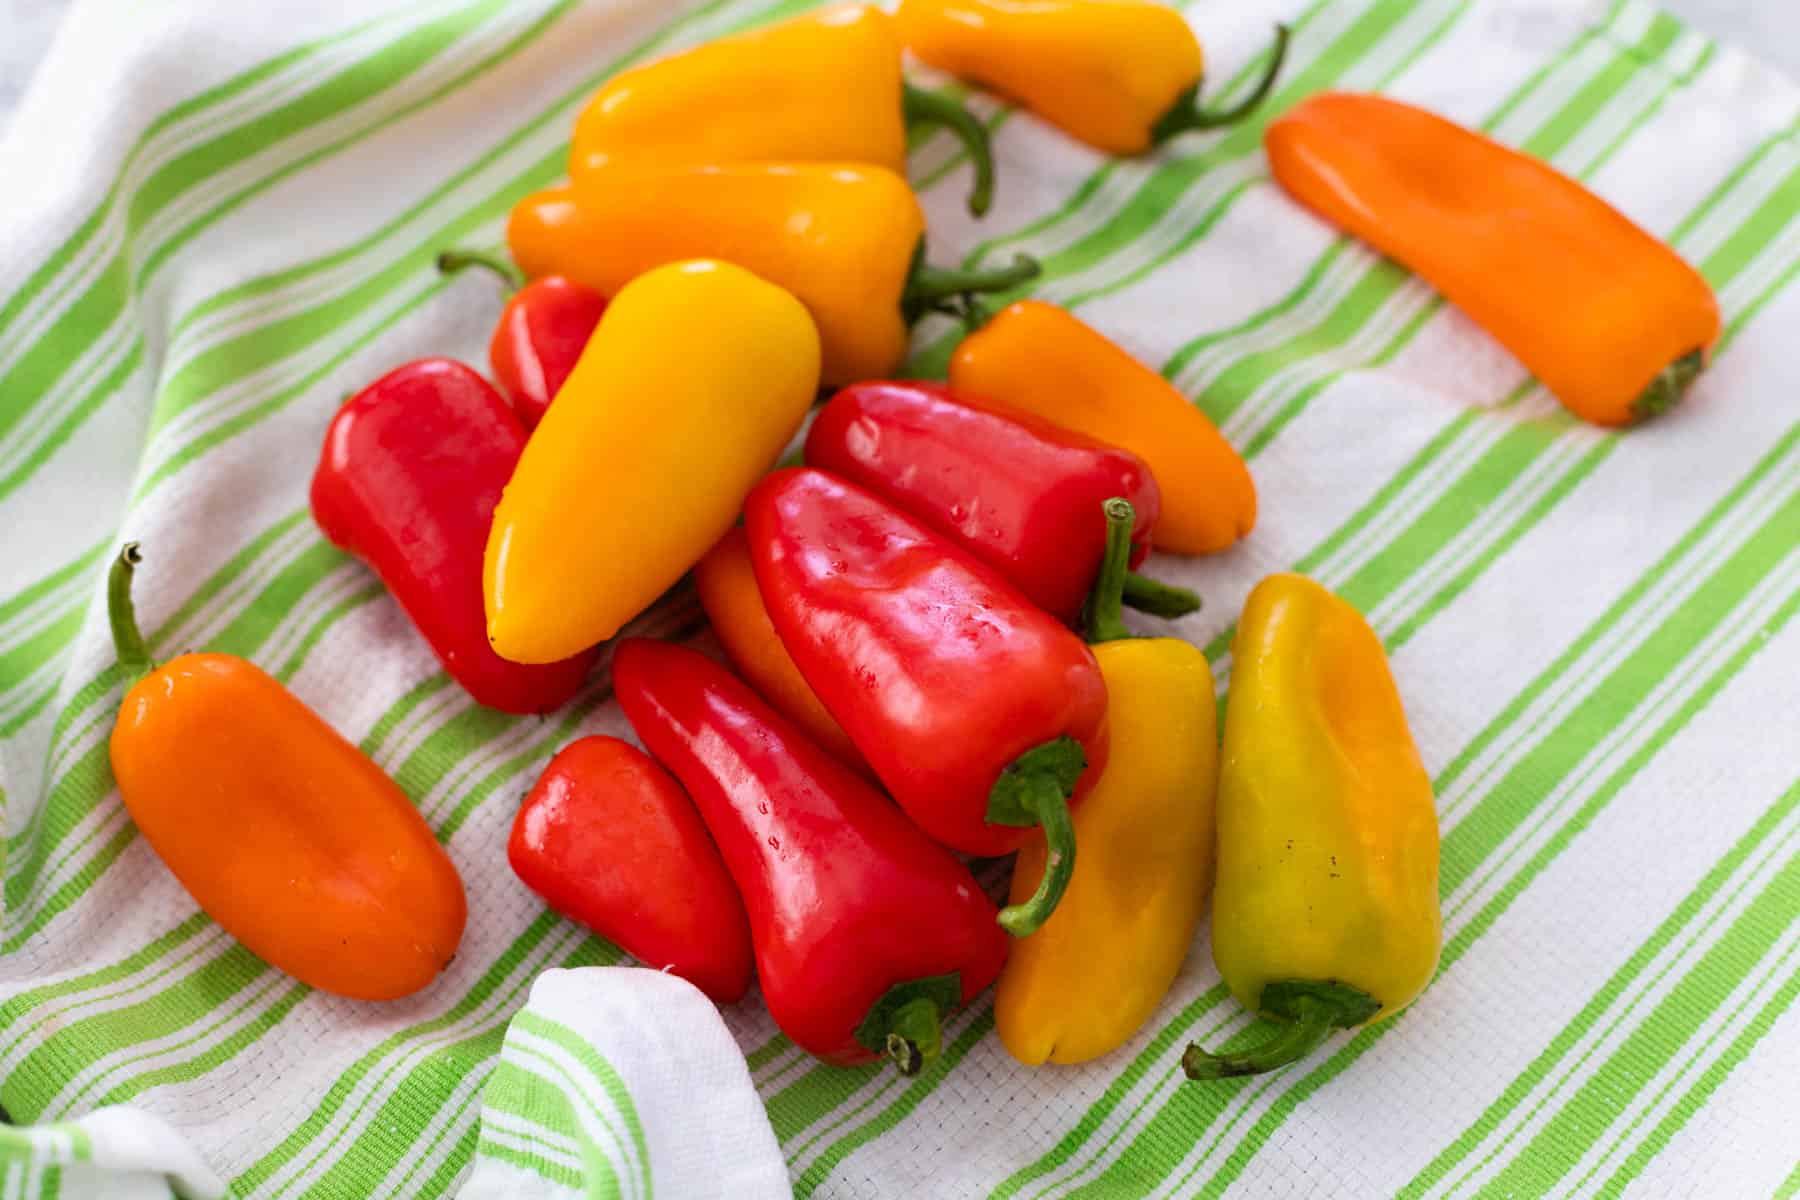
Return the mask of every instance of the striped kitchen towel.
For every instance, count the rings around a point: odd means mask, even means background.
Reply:
[[[1203,935],[1160,1013],[1120,1052],[1080,1068],[1022,1069],[997,1044],[986,999],[949,1023],[944,1055],[921,1077],[820,1066],[779,1036],[754,997],[725,1011],[797,1194],[810,1197],[1791,1196],[1800,1190],[1792,1120],[1800,1064],[1800,771],[1800,402],[1800,90],[1638,0],[1190,0],[1221,100],[1249,86],[1277,18],[1296,31],[1285,80],[1258,119],[1133,161],[1107,161],[990,97],[971,100],[995,132],[1001,175],[996,210],[979,223],[962,211],[963,164],[941,134],[912,147],[937,262],[1041,258],[1037,293],[1070,306],[1176,381],[1247,455],[1262,495],[1260,527],[1229,555],[1155,565],[1209,600],[1174,630],[1205,647],[1224,687],[1234,613],[1256,579],[1280,568],[1308,572],[1359,605],[1385,640],[1441,805],[1446,946],[1439,978],[1411,1010],[1274,1076],[1205,1086],[1182,1082],[1182,1046],[1228,1040],[1248,1022],[1219,986]],[[451,1195],[489,1151],[483,1108],[521,1095],[508,1025],[546,969],[612,964],[618,951],[548,913],[509,874],[501,848],[516,802],[550,753],[578,733],[625,731],[599,680],[578,705],[543,722],[481,711],[449,683],[370,574],[321,540],[304,507],[318,439],[340,396],[395,364],[429,352],[479,359],[498,298],[489,285],[438,280],[430,258],[446,244],[497,245],[510,202],[560,176],[571,117],[595,85],[625,64],[805,7],[799,0],[325,0],[145,7],[80,0],[0,154],[7,218],[0,226],[0,833],[0,1108],[43,1132],[0,1142],[0,1197],[74,1194],[74,1170],[13,1148],[81,1129],[87,1163],[173,1164],[102,1148],[122,1106],[144,1115],[140,1147],[176,1133],[233,1198]],[[261,964],[198,912],[131,828],[110,781],[105,748],[118,682],[99,602],[102,565],[125,536],[145,544],[139,604],[158,654],[203,646],[251,656],[392,771],[443,840],[470,885],[471,925],[454,967],[425,994],[382,1006],[322,996]],[[1680,249],[1717,289],[1727,325],[1715,362],[1682,408],[1621,434],[1576,423],[1432,289],[1301,212],[1270,183],[1259,140],[1267,118],[1320,88],[1385,90],[1554,161]],[[941,368],[955,333],[935,317],[915,337],[915,370]],[[563,1128],[559,1164],[585,1171],[583,1133]]]

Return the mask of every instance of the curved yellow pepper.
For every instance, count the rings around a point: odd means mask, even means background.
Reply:
[[[1121,1046],[1154,1012],[1182,966],[1211,888],[1217,755],[1214,682],[1205,655],[1191,643],[1173,638],[1131,638],[1116,616],[1130,548],[1131,505],[1118,499],[1109,508],[1109,555],[1097,587],[1089,634],[1108,692],[1112,746],[1106,769],[1073,818],[1080,857],[1057,910],[1037,932],[1015,942],[995,991],[996,1026],[1007,1051],[1026,1065],[1086,1062]],[[1044,871],[1045,843],[1039,836],[1019,851],[1011,887],[1014,904],[1031,895]]]
[[[859,163],[905,173],[908,123],[942,123],[963,141],[977,173],[969,207],[978,214],[986,211],[992,194],[992,160],[986,127],[954,102],[906,84],[901,73],[902,47],[892,17],[869,4],[834,4],[770,25],[715,40],[615,76],[595,94],[577,117],[571,145],[570,174],[574,180],[619,158],[675,163],[790,162]]]
[[[1182,15],[1166,4],[1141,0],[904,0],[895,13],[903,42],[919,59],[957,76],[987,85],[1015,98],[1074,137],[1108,154],[1137,155],[1183,131],[1221,127],[1242,119],[1255,109],[1273,86],[1285,52],[1287,29],[1280,27],[1267,71],[1245,101],[1223,113],[1196,108],[1204,64],[1201,46]]]
[[[1261,581],[1246,602],[1233,648],[1234,664],[1226,715],[1218,817],[1218,877],[1213,900],[1213,952],[1220,974],[1240,1003],[1284,1025],[1268,1042],[1234,1054],[1211,1055],[1191,1045],[1183,1061],[1190,1077],[1204,1078],[1257,1073],[1295,1061],[1317,1047],[1333,1030],[1391,1016],[1421,993],[1435,970],[1442,938],[1438,897],[1439,837],[1431,784],[1408,729],[1402,703],[1377,636],[1353,606],[1304,576],[1281,573]]]
[[[670,165],[621,160],[586,174],[577,185],[535,193],[515,206],[507,229],[514,261],[531,277],[560,273],[610,296],[645,269],[692,257],[716,258],[738,264],[789,290],[807,306],[817,324],[823,348],[822,381],[834,386],[890,374],[899,366],[908,345],[909,308],[956,292],[1012,285],[1036,273],[1004,268],[994,273],[939,272],[919,265],[925,217],[907,182],[884,168],[850,165],[794,164]]]
[[[500,656],[523,663],[554,662],[612,636],[674,583],[731,526],[750,487],[773,463],[809,410],[817,389],[820,344],[813,322],[793,295],[735,265],[693,260],[651,270],[619,291],[526,448],[498,505],[486,549],[484,580],[489,639]]]

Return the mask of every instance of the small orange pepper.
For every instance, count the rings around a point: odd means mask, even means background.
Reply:
[[[125,806],[147,841],[202,909],[257,956],[314,988],[355,999],[388,1000],[410,995],[429,985],[453,959],[466,922],[466,900],[458,872],[422,817],[390,777],[274,679],[246,660],[226,654],[189,653],[152,668],[128,595],[139,554],[131,542],[113,564],[108,609],[121,665],[133,678],[110,737],[110,759]]]
[[[1202,110],[1197,103],[1205,64],[1201,45],[1182,14],[1166,3],[1141,0],[902,0],[895,16],[903,42],[921,60],[957,76],[995,88],[1012,97],[1074,137],[1108,154],[1138,155],[1185,131],[1221,128],[1246,118],[1265,100],[1280,71],[1289,33],[1281,26],[1266,71],[1246,99],[1225,112]]]
[[[1169,382],[1061,307],[1038,301],[1021,301],[1007,307],[962,342],[952,358],[948,379],[953,388],[1035,414],[1055,424],[1131,451],[1149,464],[1162,493],[1162,510],[1151,532],[1157,549],[1185,555],[1223,551],[1250,532],[1256,517],[1256,491],[1247,465],[1209,419]]]
[[[1326,93],[1306,100],[1269,126],[1264,140],[1275,178],[1300,203],[1418,273],[1510,350],[1572,413],[1601,426],[1621,426],[1661,412],[1675,404],[1703,367],[1720,333],[1720,308],[1707,281],[1670,248],[1577,182],[1538,160],[1418,108],[1378,96]]]
[[[512,256],[529,277],[561,273],[611,298],[629,281],[658,265],[694,257],[731,262],[789,291],[809,309],[822,342],[821,381],[835,385],[884,376],[896,370],[908,347],[910,323],[940,302],[957,296],[1018,286],[1038,274],[1037,263],[1023,257],[1012,266],[974,272],[932,267],[924,262],[925,214],[904,178],[884,168],[858,165],[743,163],[680,165],[621,159],[587,172],[571,187],[548,189],[523,198],[514,208],[506,231]]]
[[[749,554],[745,529],[735,525],[694,567],[694,577],[700,601],[717,638],[737,671],[768,703],[841,761],[869,776],[869,769],[849,738],[808,685],[774,629],[761,596]]]

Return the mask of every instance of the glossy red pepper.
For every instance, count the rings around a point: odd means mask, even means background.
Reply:
[[[746,524],[755,572],[773,625],[807,681],[902,808],[933,838],[964,853],[989,856],[1015,851],[1040,824],[1051,851],[1042,884],[1032,898],[1001,913],[1007,931],[1024,937],[1050,915],[1073,870],[1075,847],[1068,806],[1080,785],[1100,776],[1106,753],[1106,688],[1092,654],[1083,642],[986,564],[872,493],[818,469],[792,468],[767,475],[746,499]]]
[[[490,364],[496,379],[528,431],[534,429],[575,365],[608,303],[600,293],[563,276],[553,274],[525,283],[519,270],[493,257],[466,251],[447,251],[438,255],[437,266],[448,275],[474,265],[494,272],[513,289],[492,334],[489,347]]]
[[[873,787],[811,741],[722,666],[694,651],[662,642],[630,638],[619,645],[612,665],[621,706],[645,745],[683,781],[709,827],[746,904],[763,997],[775,1022],[796,1044],[830,1062],[852,1066],[886,1055],[909,1075],[939,1051],[942,1018],[991,984],[1008,953],[1008,940],[995,924],[995,907],[962,863],[919,831]]]
[[[518,811],[508,844],[508,859],[518,878],[557,912],[591,928],[646,965],[679,974],[720,1004],[738,1001],[748,988],[753,961],[745,907],[695,806],[670,774],[633,745],[611,736],[589,736],[567,745],[552,759]]]
[[[1127,498],[1136,513],[1131,564],[1136,567],[1150,551],[1150,530],[1160,512],[1160,492],[1147,464],[1131,453],[1058,428],[1037,417],[976,398],[960,396],[944,384],[909,382],[862,382],[840,390],[816,416],[805,445],[805,461],[867,488],[922,520],[998,570],[1037,604],[1072,625],[1079,619],[1105,551],[1107,537],[1102,505],[1111,497]],[[1194,593],[1133,574],[1127,578],[1127,602],[1169,616],[1184,615],[1200,607]]]
[[[311,486],[311,511],[326,538],[371,565],[432,648],[446,671],[481,704],[513,713],[543,713],[561,706],[581,688],[594,659],[592,650],[548,665],[523,665],[503,659],[488,644],[483,594],[483,558],[496,504],[522,452],[527,434],[511,409],[480,375],[457,361],[433,357],[391,371],[349,399],[331,420]]]

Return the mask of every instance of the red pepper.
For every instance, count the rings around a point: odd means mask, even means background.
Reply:
[[[1015,851],[1040,824],[1051,849],[1043,882],[1031,899],[1000,914],[1003,926],[1022,937],[1048,918],[1073,871],[1075,847],[1068,806],[1079,784],[1099,777],[1106,755],[1106,688],[1089,647],[989,566],[871,493],[817,469],[797,468],[771,473],[748,495],[745,512],[753,564],[773,625],[804,677],[902,808],[933,838],[964,853],[988,856]]]
[[[491,369],[527,430],[533,430],[579,359],[607,304],[600,293],[561,275],[550,275],[525,283],[517,269],[494,258],[468,251],[445,251],[436,259],[439,270],[451,275],[469,266],[480,266],[496,273],[514,289],[492,333],[489,349]]]
[[[1102,508],[1107,498],[1124,497],[1135,507],[1131,564],[1136,567],[1150,551],[1150,530],[1160,513],[1160,492],[1148,466],[1134,454],[1055,427],[1040,418],[979,399],[962,397],[943,384],[912,382],[866,382],[840,390],[816,417],[805,446],[806,464],[829,470],[874,492],[922,520],[998,570],[1039,606],[1072,624],[1078,620],[1106,549],[1107,527]],[[1128,575],[1127,602],[1169,616],[1184,615],[1200,607],[1193,592]]]
[[[811,741],[720,665],[689,648],[629,638],[620,644],[613,659],[614,685],[621,705],[644,744],[683,781],[703,816],[747,905],[761,991],[774,1021],[794,1042],[825,1061],[852,1066],[887,1054],[909,1075],[939,1050],[942,1018],[989,986],[1004,963],[1009,941],[995,925],[995,907],[960,861],[925,836],[869,784]]]
[[[719,1004],[741,1000],[749,985],[753,957],[744,905],[692,801],[670,775],[639,749],[614,737],[589,736],[567,745],[553,758],[517,813],[508,845],[508,859],[521,881],[557,912],[591,928],[645,964],[686,978]]]
[[[417,361],[390,372],[349,399],[330,422],[310,492],[314,518],[327,538],[372,566],[429,644],[446,670],[481,704],[513,713],[543,713],[561,706],[581,688],[595,657],[592,651],[544,665],[523,665],[500,658],[488,643],[483,594],[483,557],[496,505],[528,436],[511,409],[480,375],[456,361],[437,358]]]

